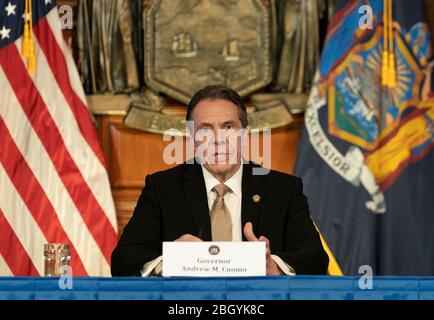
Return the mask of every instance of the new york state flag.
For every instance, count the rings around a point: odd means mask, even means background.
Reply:
[[[320,231],[332,257],[328,273],[352,275],[357,274],[362,266],[370,266],[376,275],[434,275],[434,179],[434,89],[430,37],[425,19],[423,1],[397,1],[387,0],[355,1],[338,1],[334,18],[330,24],[322,53],[318,72],[311,93],[305,116],[305,126],[296,164],[296,173],[303,179],[313,219]]]

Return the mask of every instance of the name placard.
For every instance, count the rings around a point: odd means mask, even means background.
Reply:
[[[233,276],[266,276],[265,246],[265,242],[163,242],[163,266],[162,273],[164,277],[177,276],[197,276],[201,277],[212,276],[220,276],[224,277]]]

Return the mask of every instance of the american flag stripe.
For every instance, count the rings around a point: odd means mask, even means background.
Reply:
[[[40,51],[38,41],[36,41],[35,46],[38,57],[38,63],[37,68],[41,77],[37,74],[33,77],[33,81],[44,100],[53,101],[51,104],[46,104],[48,110],[57,126],[65,128],[60,133],[66,145],[72,150],[78,150],[79,152],[70,153],[76,164],[78,164],[78,168],[92,191],[98,203],[105,212],[114,210],[110,195],[101,187],[102,183],[109,184],[108,178],[105,172],[105,168],[96,157],[94,153],[82,135],[77,123],[76,116],[71,112],[70,103],[67,102],[67,96],[72,97],[73,93],[69,88],[64,95],[61,91],[54,91],[48,84],[56,82],[55,76],[52,72],[44,53]],[[110,221],[114,229],[116,226],[116,220],[114,216]],[[57,82],[60,88],[67,86]]]
[[[0,275],[5,276],[12,276],[14,275],[10,269],[6,262],[3,258],[2,253],[2,247],[0,243]],[[0,219],[0,228],[2,228],[1,222],[6,223],[8,222],[6,221],[1,218]],[[8,252],[9,251],[5,250],[5,257]],[[1,212],[0,215],[2,215]]]
[[[7,220],[1,209],[0,210],[0,231],[3,237],[9,241],[0,241],[0,271],[2,275],[12,275],[10,274],[26,276],[27,275],[31,275],[35,276],[40,274],[36,267],[33,263],[31,258],[23,247],[20,241],[17,237],[13,229]],[[8,266],[6,262],[2,257],[6,257],[6,260],[13,261],[19,261],[19,263]]]
[[[49,242],[65,242],[71,245],[73,275],[110,276],[110,255],[117,241],[116,232],[117,226],[115,212],[103,156],[85,101],[85,97],[70,50],[63,38],[59,19],[54,0],[50,2],[33,1],[33,39],[36,55],[36,72],[30,76],[21,57],[23,21],[23,8],[21,0],[7,0],[17,7],[12,16],[3,12],[6,2],[0,0],[0,16],[5,18],[5,28],[11,31],[9,37],[0,36],[0,120],[9,140],[9,147],[2,141],[0,147],[0,185],[2,192],[0,208],[4,214],[1,228],[10,227],[6,237],[4,233],[0,233],[0,243],[9,243],[8,247],[21,251],[21,259],[26,254],[32,263],[20,268],[19,257],[8,251],[0,251],[0,275],[15,274],[43,274],[43,244]],[[14,237],[17,242],[10,242]]]
[[[83,89],[79,73],[77,71],[75,66],[75,62],[73,57],[71,48],[64,39],[64,35],[59,26],[61,21],[56,17],[58,17],[57,12],[51,12],[46,15],[45,19],[50,29],[50,35],[52,35],[51,39],[55,40],[57,45],[56,48],[60,48],[64,55],[64,61],[66,62],[66,66],[70,72],[68,72],[68,78],[75,95],[81,100],[85,109],[87,110],[86,102],[86,98]],[[96,145],[96,153],[102,153],[98,145]],[[87,121],[84,123],[88,123]],[[104,163],[104,157],[103,160]]]
[[[57,45],[53,46],[44,45],[44,43],[52,43],[56,41],[51,32],[41,32],[41,24],[34,29],[37,34],[43,34],[46,39],[44,40],[37,36],[38,40],[35,44],[36,51],[38,54],[38,64],[37,68],[44,79],[34,79],[35,84],[38,88],[45,100],[53,101],[54,98],[58,102],[46,105],[58,127],[67,125],[68,129],[61,133],[66,145],[73,150],[80,150],[81,153],[71,153],[72,156],[83,176],[93,193],[98,203],[105,212],[114,212],[113,202],[110,195],[100,185],[109,184],[108,176],[105,173],[105,167],[103,162],[98,159],[103,159],[101,150],[90,117],[83,117],[82,115],[88,113],[87,108],[81,101],[80,97],[76,94],[71,85],[72,81],[69,80],[68,76],[62,73],[51,73],[57,64],[61,70],[67,67],[64,56],[72,56],[66,52],[64,54]],[[52,90],[47,84],[56,82],[61,92]],[[116,217],[111,216],[110,222],[115,230],[117,224]],[[44,17],[40,22],[44,26],[49,27]],[[98,147],[100,158],[95,151],[95,147]],[[95,137],[91,139],[92,135],[87,132],[92,132]],[[83,121],[82,117],[89,121]],[[78,76],[74,77],[79,81]],[[89,142],[93,142],[93,147]],[[55,13],[51,12],[49,16]],[[96,178],[95,174],[99,174]]]
[[[33,149],[40,143],[33,132],[26,139],[21,136],[16,136],[14,140],[9,132],[3,119],[8,120],[8,118],[19,116],[18,112],[14,113],[12,112],[7,116],[3,115],[0,119],[0,135],[3,139],[3,147],[5,151],[0,154],[0,161],[9,179],[14,186],[15,190],[11,188],[5,188],[5,190],[10,190],[10,195],[4,194],[8,197],[16,197],[15,201],[9,203],[11,207],[17,202],[23,202],[44,236],[43,240],[46,242],[53,242],[72,243],[66,234],[51,203],[38,180],[35,176],[28,164],[32,162],[24,159],[16,144]],[[87,275],[80,258],[77,254],[74,245],[71,248],[71,257],[76,261],[74,270],[77,275]],[[22,121],[18,122],[9,121],[12,131],[17,133],[26,131],[25,125],[29,126],[29,124]],[[44,160],[40,155],[45,153],[41,150],[41,153],[34,153],[30,153],[39,155],[33,158],[33,162]],[[51,172],[40,166],[36,168],[38,171],[45,170],[45,176]],[[5,206],[5,210],[9,209],[12,213],[13,209]],[[19,110],[18,104],[15,110]],[[16,194],[14,193],[19,193],[19,198]],[[14,105],[10,102],[9,105]],[[44,182],[44,179],[39,180]],[[3,178],[8,181],[6,177]]]
[[[30,214],[14,188],[2,166],[0,166],[0,175],[2,192],[5,196],[1,209],[2,213],[1,230],[2,228],[1,254],[6,260],[11,269],[15,275],[40,275],[43,271],[43,260],[40,252],[43,252],[43,244],[46,240],[36,223],[32,218]],[[39,259],[32,259],[30,258],[39,252]],[[28,230],[35,230],[29,233]]]
[[[58,68],[61,70],[68,70],[68,64],[66,63],[65,56],[72,57],[70,50],[63,39],[58,19],[55,19],[57,14],[53,9],[46,17],[40,20],[38,24],[33,30],[37,40],[45,56],[51,70],[55,70]],[[102,165],[105,166],[104,158],[90,117],[85,116],[88,112],[86,105],[82,102],[84,97],[80,98],[72,87],[69,75],[73,74],[76,75],[76,72],[65,73],[63,72],[58,72],[53,74],[60,89],[68,103],[68,106],[74,115],[81,132],[81,136],[85,139]],[[57,37],[61,37],[60,42],[65,46],[62,48],[60,47],[57,39],[48,22],[49,18],[52,22],[50,23],[56,25],[53,27],[59,31]],[[79,80],[78,75],[73,79]]]
[[[4,99],[10,107],[6,113],[6,109],[0,110],[0,114],[10,129],[9,131],[15,133],[13,140],[25,158],[23,162],[31,168],[32,173],[44,188],[43,193],[40,197],[35,197],[36,201],[41,201],[41,197],[46,195],[53,207],[61,223],[58,227],[59,230],[65,230],[72,242],[67,242],[73,244],[77,250],[86,267],[87,272],[94,274],[100,274],[109,275],[109,268],[107,262],[103,262],[103,270],[99,270],[97,265],[93,263],[94,259],[106,260],[105,259],[97,244],[87,228],[81,228],[79,232],[70,227],[84,225],[82,217],[66,189],[50,157],[37,134],[26,116],[11,87],[4,74],[0,73],[0,81],[3,85]],[[80,261],[76,261],[74,267],[74,274],[79,275],[87,275],[81,270]],[[24,174],[24,170],[13,170],[18,173],[14,179],[18,179]],[[40,221],[40,225],[50,225],[55,222],[48,218],[46,222]],[[50,212],[40,206],[36,209],[45,215]],[[18,163],[16,159],[11,159],[10,164]],[[4,152],[6,157],[10,156],[10,152]],[[50,242],[61,242],[61,238],[56,240]],[[36,192],[32,188],[28,188],[32,192]],[[14,121],[14,119],[22,119],[19,121]],[[25,135],[21,134],[24,132],[28,133]],[[70,214],[61,214],[67,212]]]
[[[0,64],[14,92],[16,92],[18,100],[27,117],[31,123],[40,140],[47,151],[63,183],[77,208],[82,216],[85,223],[101,249],[108,263],[110,262],[110,258],[113,247],[107,244],[116,242],[116,234],[111,224],[83,177],[77,165],[74,161],[48,109],[41,95],[28,73],[20,57],[20,53],[15,45],[10,45],[0,51]],[[106,234],[99,231],[102,229],[106,230]]]
[[[60,23],[57,12],[50,12],[46,17],[51,33],[56,41],[57,45],[56,48],[60,48],[64,55],[65,62],[68,69],[68,77],[70,85],[73,91],[73,94],[77,96],[81,103],[81,105],[75,108],[83,108],[78,111],[87,111],[86,98],[83,89],[79,73],[77,71],[71,49],[64,39],[63,34],[60,27],[59,28]],[[87,130],[86,132],[94,131],[91,119],[90,117],[83,117],[77,113],[78,118],[83,121],[83,127],[85,126]],[[94,136],[91,132],[90,135],[86,137],[90,144],[95,146],[94,150],[97,155],[101,154],[102,163],[105,163],[102,151],[98,144],[89,138]],[[59,61],[63,64],[63,59]]]

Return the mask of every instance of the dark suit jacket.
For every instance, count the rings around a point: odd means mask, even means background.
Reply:
[[[111,266],[112,276],[139,275],[143,265],[161,255],[163,241],[172,241],[187,233],[198,236],[202,229],[202,240],[211,241],[211,228],[205,183],[200,165],[184,163],[168,170],[155,173],[146,177],[145,185],[132,217],[112,254]],[[328,266],[328,257],[321,244],[319,236],[310,217],[307,200],[302,191],[302,181],[297,177],[271,170],[267,175],[252,175],[253,163],[244,164],[242,182],[242,225],[249,221],[253,223],[254,234],[258,237],[262,235],[270,239],[271,253],[279,256],[295,270],[297,274],[325,274]],[[255,195],[260,195],[260,202],[254,202],[252,198]]]

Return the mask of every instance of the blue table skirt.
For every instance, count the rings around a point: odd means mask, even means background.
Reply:
[[[275,277],[197,278],[113,278],[78,277],[72,279],[73,289],[60,289],[59,278],[33,277],[0,277],[0,300],[14,300],[18,299],[35,300],[147,300],[251,300],[314,300],[320,299],[331,300],[384,300],[434,300],[434,277],[373,277],[373,289],[359,289],[359,277],[299,276],[292,277],[284,276]]]

